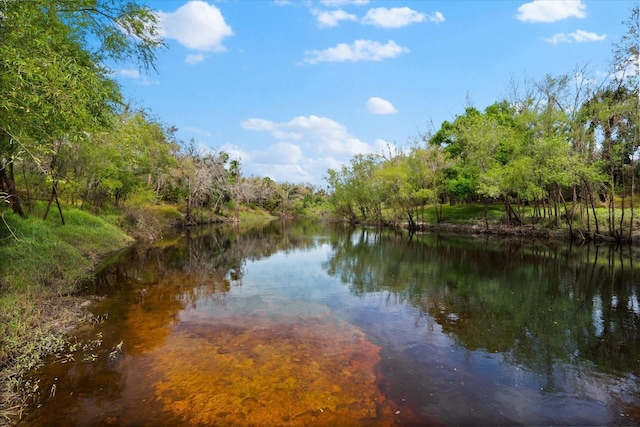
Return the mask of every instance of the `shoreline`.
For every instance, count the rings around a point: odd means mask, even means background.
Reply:
[[[95,320],[90,310],[92,305],[100,298],[92,296],[80,295],[76,291],[66,295],[61,295],[51,291],[39,296],[35,303],[40,307],[39,312],[41,323],[38,327],[47,333],[39,338],[49,340],[49,351],[40,355],[38,361],[25,370],[13,370],[10,363],[4,363],[0,372],[0,426],[13,425],[19,422],[25,410],[32,402],[35,391],[32,384],[28,384],[27,374],[43,364],[46,358],[63,349],[67,345],[70,332]],[[432,224],[418,224],[415,233],[442,233],[453,235],[476,237],[522,238],[547,242],[563,242],[568,243],[572,240],[568,235],[569,230],[564,228],[554,230],[529,226],[504,226],[493,224],[488,228],[483,224],[454,224],[450,223]],[[113,255],[138,244],[149,244],[155,240],[143,239],[143,234],[138,234],[136,239],[132,239],[115,250],[108,250],[91,257],[92,265],[83,275],[88,278],[95,274]],[[387,225],[380,227],[408,230],[406,223],[403,227]],[[593,240],[593,243],[616,243],[610,241],[598,242]],[[638,244],[637,233],[632,241]],[[129,230],[129,235],[136,234]]]
[[[13,244],[15,251],[7,261],[7,266],[17,262],[15,257],[26,252],[34,258],[28,266],[21,269],[16,267],[11,271],[4,271],[0,281],[0,319],[4,324],[0,335],[0,427],[18,424],[37,389],[37,384],[29,383],[29,375],[49,357],[67,347],[70,331],[94,320],[89,308],[98,297],[79,295],[79,285],[85,280],[93,276],[103,263],[108,262],[116,254],[140,242],[120,229],[88,214],[70,215],[70,223],[61,232],[64,236],[56,234],[61,228],[53,223],[45,234],[36,219],[12,223],[12,231],[17,231],[18,237],[8,243],[9,250]],[[50,253],[50,259],[44,262],[39,259],[43,252]],[[35,224],[39,235],[29,229]],[[22,272],[16,277],[16,270]]]
[[[385,228],[401,229],[410,233],[444,233],[465,236],[485,236],[521,238],[536,240],[560,242],[574,242],[599,244],[630,245],[635,246],[640,244],[640,227],[635,228],[630,239],[627,232],[619,239],[603,233],[588,232],[575,227],[571,230],[564,225],[559,228],[547,228],[542,226],[526,225],[508,225],[491,223],[488,227],[484,224],[472,223],[453,223],[443,222],[435,224],[431,223],[416,223],[412,229],[408,223],[399,224],[395,223],[377,224],[372,224],[358,222],[354,223],[339,220],[335,222],[344,222],[356,226],[365,226]]]
[[[93,248],[88,251],[79,244],[75,249],[87,263],[81,271],[74,271],[64,278],[57,279],[58,290],[51,286],[34,283],[33,289],[22,290],[18,289],[8,290],[6,294],[18,301],[24,299],[19,310],[13,312],[14,317],[7,320],[18,322],[26,321],[32,324],[28,336],[11,337],[19,340],[20,353],[10,353],[7,358],[6,349],[0,347],[0,427],[15,425],[20,422],[26,408],[32,403],[38,384],[30,384],[28,375],[44,364],[47,358],[63,350],[69,343],[70,334],[73,330],[96,321],[91,311],[91,306],[101,298],[95,296],[81,295],[79,287],[83,281],[94,276],[103,265],[113,261],[114,256],[133,247],[140,245],[147,245],[163,241],[167,235],[191,227],[179,221],[177,212],[170,209],[150,208],[134,208],[123,212],[121,225],[116,228],[125,238],[117,245],[99,244],[99,249]],[[217,218],[199,221],[195,226],[218,224],[234,224],[233,218]],[[4,292],[2,278],[0,276],[0,292]],[[250,212],[248,216],[242,219],[251,220]],[[103,223],[92,226],[102,227]],[[125,228],[123,223],[129,225]]]
[[[8,426],[15,425],[20,422],[26,408],[33,403],[33,398],[37,390],[37,384],[32,384],[30,376],[35,370],[44,365],[47,359],[65,349],[69,343],[70,333],[80,327],[91,324],[96,319],[91,312],[91,307],[100,297],[76,294],[62,295],[51,293],[41,296],[33,303],[38,306],[40,323],[38,327],[38,336],[31,338],[31,346],[44,351],[36,357],[29,361],[28,369],[11,359],[3,365],[0,371],[0,426]],[[87,272],[89,276],[95,273],[102,262],[97,262],[91,271]],[[20,359],[24,355],[15,355],[14,359]],[[129,246],[125,246],[117,251],[126,250]],[[112,252],[104,254],[108,256]]]

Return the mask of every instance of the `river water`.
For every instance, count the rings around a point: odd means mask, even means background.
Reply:
[[[196,229],[152,247],[123,252],[85,286],[86,296],[101,297],[93,309],[93,321],[74,333],[73,343],[33,376],[39,390],[21,426],[108,425],[219,425],[224,426],[399,425],[636,425],[640,423],[640,265],[629,248],[548,244],[525,241],[398,233],[390,230],[332,227],[310,222],[276,223],[241,228],[209,227]]]

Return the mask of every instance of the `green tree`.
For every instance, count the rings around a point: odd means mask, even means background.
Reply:
[[[335,208],[337,213],[352,222],[362,221],[384,223],[383,210],[384,197],[380,181],[375,178],[376,171],[380,166],[382,160],[381,156],[370,154],[366,155],[360,154],[352,158],[350,165],[345,165],[339,170],[329,170],[325,179],[329,185],[331,195],[329,200]]]
[[[630,241],[633,235],[635,199],[635,180],[637,172],[637,152],[640,145],[640,64],[640,6],[637,2],[633,7],[628,18],[623,23],[626,27],[626,32],[614,46],[613,56],[614,80],[612,84],[618,91],[621,87],[625,87],[628,94],[624,102],[626,106],[628,121],[626,128],[626,138],[630,153],[629,165],[631,181],[630,185],[631,201],[631,216],[628,235]],[[622,229],[622,217],[619,224]]]
[[[132,2],[121,2],[110,0],[34,0],[26,1],[9,0],[0,3],[0,190],[6,193],[14,211],[24,216],[15,180],[15,166],[17,162],[31,160],[50,178],[55,195],[58,181],[57,167],[61,150],[66,144],[89,140],[90,135],[109,125],[111,114],[121,101],[121,95],[118,87],[103,64],[108,58],[117,61],[135,57],[143,68],[153,67],[154,51],[162,45],[157,28],[155,15],[147,8]],[[44,155],[53,160],[48,164],[43,163]]]
[[[115,122],[109,131],[90,137],[94,144],[79,144],[75,146],[68,146],[62,157],[67,161],[60,167],[64,182],[62,190],[67,191],[72,200],[81,199],[96,209],[109,200],[116,206],[121,206],[131,194],[138,192],[147,192],[150,200],[160,200],[164,194],[165,187],[172,176],[172,170],[178,165],[177,154],[179,147],[173,135],[176,129],[166,128],[143,113],[126,111],[114,118]]]

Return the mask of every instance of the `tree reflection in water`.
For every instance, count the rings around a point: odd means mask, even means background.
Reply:
[[[331,242],[333,253],[324,266],[330,274],[338,276],[356,295],[384,292],[398,304],[406,303],[441,326],[443,332],[468,351],[480,350],[502,354],[506,362],[546,376],[542,390],[557,391],[556,374],[569,381],[587,372],[610,374],[621,379],[606,391],[618,399],[631,418],[640,421],[640,387],[637,380],[640,376],[640,285],[636,254],[629,248],[587,245],[580,247],[561,244],[546,244],[510,239],[466,238],[428,234],[409,236],[388,230],[363,229],[354,232],[348,239],[335,234]]]

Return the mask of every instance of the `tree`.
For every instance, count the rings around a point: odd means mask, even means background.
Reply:
[[[345,165],[339,170],[329,170],[326,179],[331,192],[330,201],[335,207],[338,213],[352,222],[362,221],[369,222],[384,222],[382,211],[385,198],[379,180],[376,179],[375,174],[382,161],[380,156],[372,154],[360,154],[353,157],[350,166]]]
[[[613,84],[619,87],[626,86],[630,96],[627,99],[628,108],[631,125],[627,136],[631,142],[631,157],[630,161],[631,177],[631,216],[628,237],[630,241],[633,233],[634,213],[635,202],[634,204],[637,150],[640,146],[639,130],[640,122],[640,5],[636,3],[633,7],[629,16],[623,23],[628,30],[614,46],[613,56],[614,80]]]
[[[228,153],[197,150],[193,139],[184,149],[180,156],[180,168],[184,185],[186,189],[186,204],[185,223],[190,224],[196,224],[197,220],[193,214],[194,207],[212,206],[215,213],[229,194],[230,189],[233,185],[231,174],[226,168],[229,158]]]
[[[178,163],[177,154],[179,147],[174,137],[175,129],[165,127],[141,111],[133,112],[127,110],[115,117],[111,130],[90,136],[94,144],[67,144],[60,154],[64,162],[59,165],[59,173],[62,181],[61,190],[67,192],[72,200],[80,199],[95,209],[99,208],[106,202],[110,202],[117,206],[122,206],[131,194],[147,192],[147,200],[158,201],[164,194],[165,187],[171,178]]]
[[[447,168],[448,162],[440,148],[428,144],[424,147],[416,146],[412,147],[408,155],[408,160],[410,172],[410,180],[412,184],[415,199],[424,222],[425,210],[426,205],[431,204],[435,207],[436,219],[439,223],[442,219],[442,205],[446,198],[446,189],[444,181],[444,170]],[[422,141],[428,141],[428,137],[424,136]]]
[[[416,194],[416,188],[412,185],[410,165],[408,156],[404,155],[397,155],[381,164],[375,171],[373,178],[374,181],[379,182],[379,188],[386,205],[393,209],[394,213],[394,223],[398,216],[397,211],[407,218],[408,226],[410,230],[416,230],[415,207],[417,203],[415,198]]]
[[[118,87],[103,64],[106,59],[118,61],[134,57],[145,70],[153,66],[155,50],[163,45],[158,32],[156,17],[148,8],[129,1],[121,2],[110,0],[34,0],[26,1],[11,0],[0,3],[0,190],[6,193],[14,211],[24,217],[15,181],[15,162],[31,160],[45,173],[49,175],[55,194],[57,185],[56,166],[59,159],[59,149],[69,142],[88,141],[88,137],[109,124],[109,117],[121,102],[121,95]],[[52,164],[43,164],[43,158],[46,154],[56,161]]]

